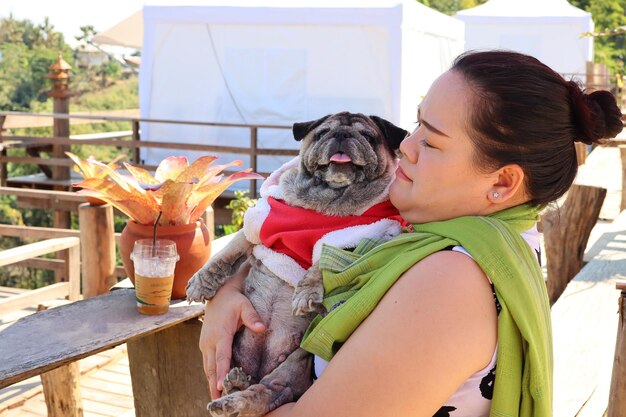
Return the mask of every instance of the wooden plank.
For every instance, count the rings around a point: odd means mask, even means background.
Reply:
[[[83,399],[99,403],[110,403],[128,409],[134,408],[134,403],[132,395],[130,395],[130,389],[126,395],[117,393],[114,393],[104,390],[100,387],[87,387],[81,384],[81,394]]]
[[[67,212],[77,212],[80,202],[63,201],[57,204],[55,204],[48,200],[35,199],[26,197],[18,197],[17,201],[20,208],[24,208],[50,210],[59,210]],[[42,189],[50,189],[55,187],[54,185],[46,183],[42,183],[42,185],[36,185]],[[20,185],[9,180],[8,184],[12,186]],[[30,187],[36,184],[23,184]],[[53,180],[51,181],[58,182]]]
[[[0,266],[4,266],[23,260],[75,247],[80,246],[80,240],[75,237],[67,237],[61,238],[50,239],[21,246],[14,248],[5,250],[0,252]]]
[[[62,158],[52,158],[32,157],[10,156],[0,156],[0,163],[11,163],[28,164],[53,166],[57,166],[70,167],[74,165],[74,162],[68,159]]]
[[[29,290],[27,289],[10,287],[6,287],[0,286],[0,298],[7,298],[5,297],[12,296],[24,292]]]
[[[175,142],[169,141],[150,141],[144,140],[138,141],[103,139],[93,139],[89,141],[90,145],[112,146],[131,149],[142,148],[178,149],[189,150],[242,154],[252,154],[253,151],[248,147],[239,147],[197,143],[198,139],[188,138],[180,138],[180,141]],[[71,139],[64,137],[14,136],[4,136],[9,142],[4,142],[6,148],[11,147],[22,147],[52,145],[64,145],[68,146],[75,145],[85,145],[84,141]],[[257,155],[271,155],[284,156],[297,155],[299,151],[295,149],[269,148],[256,148]],[[15,163],[28,157],[3,157],[7,162],[9,158],[15,158]],[[8,143],[12,143],[9,147]]]
[[[54,204],[58,204],[64,201],[68,201],[82,203],[87,202],[85,197],[74,192],[64,191],[43,190],[29,189],[25,189],[14,187],[0,187],[0,194],[5,195],[13,195],[17,197],[26,197],[35,199],[48,200]],[[40,174],[38,178],[43,177]]]
[[[98,377],[101,371],[93,375],[86,377],[81,381],[81,385],[87,388],[91,388],[98,389],[118,395],[122,395],[132,393],[131,383],[127,384],[119,382],[108,381]]]
[[[40,377],[34,377],[0,390],[0,416],[4,416],[6,411],[10,409],[18,408],[28,400],[38,395],[42,395],[42,388]],[[126,345],[122,345],[107,351],[103,352],[78,361],[81,375],[81,389],[89,386],[91,375],[96,374],[103,367],[113,363],[117,363],[126,364],[126,373],[130,374],[127,365]],[[132,396],[132,390],[130,384],[126,385],[113,384],[120,388],[120,395]],[[100,380],[96,380],[94,388],[107,392],[103,385],[108,385]],[[91,410],[84,410],[86,416],[91,414]]]
[[[200,121],[193,121],[166,119],[156,119],[136,117],[112,116],[115,111],[101,112],[94,113],[90,112],[78,112],[69,114],[61,113],[28,113],[11,111],[0,112],[0,116],[8,116],[7,121],[12,117],[18,116],[25,117],[47,117],[59,119],[69,119],[76,120],[83,119],[92,120],[88,123],[103,121],[124,121],[131,122],[135,121],[155,123],[182,125],[194,125],[207,126],[230,127],[253,128],[251,127],[274,129],[291,129],[293,126],[264,124],[255,124],[253,125],[237,123],[223,123]],[[136,110],[120,110],[120,112],[129,111],[137,111]],[[6,125],[4,128],[8,128]]]
[[[104,295],[47,310],[40,313],[22,318],[6,328],[0,331],[0,355],[3,359],[0,363],[0,388],[60,366],[66,363],[109,349],[122,343],[152,334],[203,314],[204,308],[202,304],[196,303],[189,304],[183,300],[178,300],[172,304],[168,313],[160,316],[141,315],[136,310],[134,290],[120,289]],[[32,337],[46,334],[45,338]]]
[[[54,271],[63,271],[66,269],[65,262],[59,259],[41,258],[35,258],[31,259],[25,260],[13,264],[13,266],[27,268],[49,270]]]
[[[608,411],[608,417],[623,417],[626,410],[626,284],[623,280],[616,283],[617,289],[621,292],[619,300],[619,316],[616,340],[615,353],[613,364]]]
[[[197,348],[202,323],[198,320],[191,320],[182,324],[140,339],[129,341],[127,345],[131,373],[133,380],[133,394],[135,401],[135,413],[137,417],[150,417],[160,415],[172,417],[193,417],[202,413],[210,399],[208,392],[208,384],[203,371],[201,351]]]
[[[619,221],[611,232],[613,237],[604,249],[582,269],[570,283],[560,298],[552,308],[552,319],[554,346],[554,417],[589,416],[602,416],[607,407],[609,394],[609,384],[615,347],[617,320],[617,303],[619,294],[615,289],[615,281],[623,276],[626,269],[626,231],[622,227],[623,222]]]
[[[93,376],[96,379],[113,383],[120,384],[127,386],[131,385],[132,381],[129,373],[123,374],[117,372],[113,372],[108,369],[104,369]]]
[[[130,137],[132,136],[133,132],[132,130],[127,130],[125,131],[118,131],[106,132],[92,133],[82,134],[70,135],[70,139],[77,140],[87,141],[99,139],[118,139]]]
[[[8,129],[38,127],[52,127],[53,119],[49,114],[31,116],[27,114],[16,113],[9,116],[3,128]],[[124,109],[122,110],[101,110],[96,113],[92,112],[81,112],[71,113],[71,115],[83,115],[81,116],[97,115],[111,117],[139,117],[139,109]],[[85,119],[71,118],[72,124],[88,124],[102,121],[99,119]]]
[[[28,307],[35,307],[40,303],[53,299],[64,298],[70,293],[71,284],[68,282],[59,282],[43,287],[25,292],[18,295],[0,300],[0,316],[6,314],[11,311],[22,309]]]
[[[74,230],[51,228],[44,227],[22,226],[6,225],[0,224],[0,236],[7,236],[23,238],[48,239],[66,237],[80,237],[80,230]]]
[[[69,248],[68,253],[66,267],[67,267],[66,274],[69,283],[68,296],[68,300],[73,301],[79,300],[81,297],[81,249],[80,245],[77,245]]]
[[[91,410],[92,412],[97,410],[98,413],[109,416],[117,416],[129,410],[128,409],[117,404],[106,403],[84,399],[83,401],[85,409]]]

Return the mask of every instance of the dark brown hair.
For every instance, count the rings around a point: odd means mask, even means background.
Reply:
[[[584,93],[576,82],[567,80],[535,58],[515,52],[497,51],[464,53],[455,60],[452,69],[462,75],[473,91],[468,118],[469,135],[476,148],[477,164],[481,167],[498,168],[511,163],[518,164],[524,170],[526,188],[533,204],[546,204],[559,198],[569,189],[577,173],[577,161],[574,142],[578,141],[586,144],[601,143],[603,139],[615,137],[622,129],[621,113],[612,94],[606,91],[596,91],[590,94]]]

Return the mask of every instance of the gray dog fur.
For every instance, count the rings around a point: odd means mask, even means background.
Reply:
[[[323,288],[321,274],[315,263],[295,288],[276,276],[251,254],[252,245],[240,230],[232,241],[193,276],[187,287],[187,298],[191,301],[208,301],[246,259],[252,265],[244,283],[244,292],[268,327],[264,335],[258,335],[245,328],[238,332],[233,343],[232,368],[224,382],[224,395],[207,406],[212,416],[262,416],[283,404],[297,400],[312,383],[312,356],[298,346],[304,333],[314,315],[322,310]],[[370,206],[373,199],[383,195],[394,176],[397,162],[396,151],[407,132],[378,117],[343,112],[312,121],[293,124],[294,139],[301,141],[300,165],[287,171],[281,176],[279,185],[287,204],[314,210],[328,215],[343,216],[360,214]],[[330,158],[338,153],[350,157],[351,163],[333,163]]]

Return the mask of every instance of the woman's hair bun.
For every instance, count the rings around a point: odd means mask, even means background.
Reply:
[[[574,140],[587,144],[598,143],[603,143],[602,139],[613,138],[623,130],[623,123],[621,119],[622,115],[615,98],[610,92],[602,90],[595,91],[589,94],[582,91],[576,82],[570,80],[567,84],[574,112],[577,134]]]

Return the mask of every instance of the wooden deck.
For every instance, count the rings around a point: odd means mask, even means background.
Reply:
[[[134,407],[130,374],[125,344],[115,348],[79,361],[81,371],[80,388],[84,412],[84,417],[134,417]],[[44,417],[48,415],[40,380],[38,376],[6,388],[0,391],[0,417]]]
[[[79,361],[81,376],[80,382],[81,394],[83,399],[84,417],[134,417],[134,407],[132,389],[126,346],[125,344]],[[44,417],[48,415],[44,398],[40,377],[36,376],[0,390],[0,417]],[[0,317],[0,329],[7,327],[15,320],[35,312],[35,307],[17,311]],[[27,291],[21,289],[0,287],[0,299]]]

